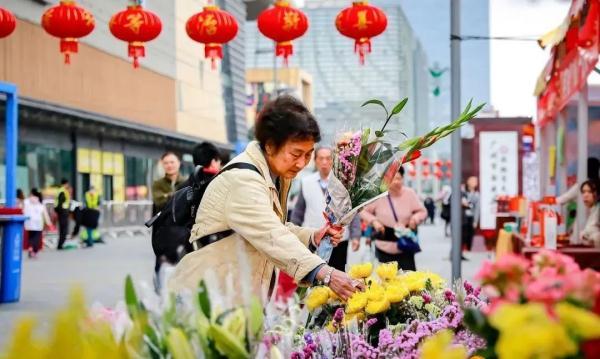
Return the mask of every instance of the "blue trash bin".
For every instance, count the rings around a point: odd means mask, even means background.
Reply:
[[[0,215],[0,222],[2,239],[1,246],[0,279],[0,303],[16,302],[19,301],[20,295],[21,271],[22,252],[23,230],[24,222],[27,218],[23,215]]]

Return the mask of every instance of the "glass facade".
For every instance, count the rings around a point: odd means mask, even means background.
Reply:
[[[415,36],[400,6],[391,2],[385,3],[381,6],[388,17],[388,25],[385,32],[372,40],[372,53],[367,56],[365,66],[360,66],[358,57],[354,52],[354,41],[339,34],[334,25],[335,18],[342,8],[348,6],[350,2],[306,2],[306,7],[302,9],[309,18],[310,27],[306,34],[294,43],[294,54],[288,63],[291,68],[298,67],[310,73],[313,77],[314,103],[315,113],[320,122],[324,135],[325,141],[330,140],[334,132],[342,127],[355,128],[366,125],[372,125],[373,120],[379,121],[384,119],[384,114],[379,108],[361,109],[360,105],[368,99],[379,98],[391,107],[403,97],[409,97],[409,101],[398,121],[395,122],[396,127],[409,135],[413,134],[419,122],[428,122],[428,99],[427,58],[419,41]],[[256,22],[248,22],[246,26],[246,68],[273,68],[273,43],[258,31]]]

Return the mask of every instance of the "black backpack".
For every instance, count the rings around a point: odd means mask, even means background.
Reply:
[[[188,185],[176,191],[168,201],[163,209],[157,213],[149,220],[145,224],[148,228],[152,227],[152,247],[157,257],[163,256],[171,263],[175,264],[187,253],[191,252],[195,249],[189,241],[192,226],[195,222],[196,214],[202,198],[210,182],[220,174],[229,170],[237,168],[250,170],[260,173],[254,165],[240,162],[229,165],[215,175],[205,172],[202,166],[198,165],[188,181]],[[210,237],[210,242],[223,238],[231,234],[231,230]],[[206,239],[200,242],[205,243]]]

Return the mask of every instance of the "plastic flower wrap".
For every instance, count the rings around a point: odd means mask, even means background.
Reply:
[[[384,109],[386,116],[385,122],[380,130],[376,130],[366,127],[360,130],[348,131],[339,134],[333,147],[333,175],[329,180],[325,216],[329,224],[337,226],[345,226],[349,224],[360,209],[370,203],[387,194],[388,187],[402,164],[409,162],[419,157],[421,150],[432,145],[440,139],[447,136],[474,117],[484,105],[482,104],[471,110],[471,102],[455,121],[445,126],[438,127],[423,136],[395,142],[387,136],[390,132],[386,128],[391,119],[402,111],[408,99],[401,100],[390,112],[380,100],[372,100],[365,102],[363,106],[371,104],[379,105]],[[329,260],[333,248],[330,238],[326,236],[321,240],[317,253],[325,260]]]

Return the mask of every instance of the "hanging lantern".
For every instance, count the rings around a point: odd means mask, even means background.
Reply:
[[[578,39],[580,47],[588,48],[592,46],[595,42],[595,40],[598,35],[600,15],[599,12],[599,6],[598,1],[589,1],[589,6],[587,10],[587,14],[584,25],[580,28],[579,33]]]
[[[451,170],[447,170],[445,173],[445,174],[448,179],[452,178],[452,172]]]
[[[144,43],[152,40],[159,36],[163,27],[160,19],[155,13],[144,9],[141,5],[141,0],[135,0],[133,5],[128,6],[126,10],[119,12],[111,17],[109,24],[109,28],[112,34],[117,38],[128,43],[128,56],[133,58],[133,64],[134,68],[139,68],[139,57],[145,57],[145,48]]]
[[[422,172],[422,177],[426,179],[429,177],[430,173],[431,172],[427,169],[424,169]]]
[[[445,164],[446,164],[447,167],[451,167],[452,165],[452,161],[451,160],[447,160]]]
[[[434,176],[438,179],[444,178],[443,177],[443,173],[440,169],[436,169],[434,172]]]
[[[8,36],[15,30],[16,26],[16,19],[14,15],[8,10],[0,7],[0,39]]]
[[[43,14],[41,22],[44,30],[52,36],[60,38],[60,51],[64,54],[65,64],[70,64],[70,53],[78,53],[78,38],[84,37],[92,32],[95,26],[95,21],[93,15],[88,11],[76,3],[75,0],[61,0],[59,4],[50,8]]]
[[[343,35],[355,40],[355,53],[358,53],[360,64],[364,64],[366,55],[371,52],[371,38],[379,35],[384,32],[387,26],[387,18],[384,12],[379,8],[369,5],[367,1],[354,1],[352,6],[344,9],[337,15],[335,24],[338,31]]]
[[[411,169],[408,171],[408,175],[412,178],[416,177],[417,171],[415,169]]]
[[[293,47],[292,40],[299,38],[307,31],[309,25],[308,20],[305,14],[299,10],[290,6],[289,1],[285,0],[276,0],[274,6],[260,13],[257,20],[259,31],[265,36],[276,42],[276,56],[282,56],[287,67],[289,56],[293,55]]]
[[[441,160],[437,160],[434,162],[434,166],[438,168],[441,168],[443,166],[443,162]]]
[[[429,166],[430,162],[428,158],[423,158],[421,161],[422,165],[426,167]]]
[[[205,58],[210,58],[212,70],[216,69],[216,59],[223,59],[222,45],[232,40],[236,35],[238,31],[238,25],[234,16],[227,12],[220,9],[215,5],[209,5],[204,7],[202,12],[196,14],[189,18],[186,24],[186,31],[189,37],[193,40],[204,44],[205,48]]]

